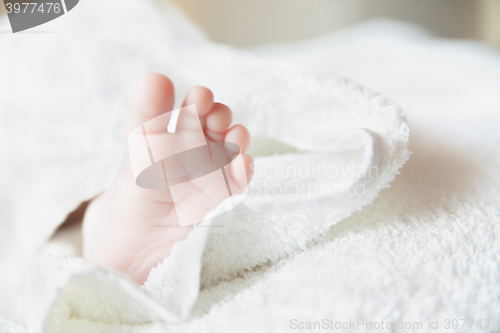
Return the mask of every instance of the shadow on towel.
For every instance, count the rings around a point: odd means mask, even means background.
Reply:
[[[383,190],[373,204],[365,207],[359,212],[331,227],[328,233],[308,245],[309,249],[326,244],[340,238],[349,237],[355,233],[377,228],[382,224],[407,223],[432,223],[432,217],[450,214],[446,210],[446,206],[457,200],[474,194],[481,171],[473,156],[464,153],[442,143],[436,142],[420,136],[413,133],[410,148],[413,154],[393,183],[390,188]],[[224,281],[210,288],[202,290],[189,320],[202,316],[210,311],[215,304],[229,300],[251,287],[265,276],[267,271],[279,269],[280,263],[269,263],[256,267],[243,276],[239,276],[231,281]],[[279,261],[287,261],[291,257],[285,257]]]

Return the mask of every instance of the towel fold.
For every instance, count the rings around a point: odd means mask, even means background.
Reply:
[[[65,274],[64,283],[52,277],[49,281],[59,281],[52,287],[59,290],[49,308],[33,312],[49,314],[48,323],[53,325],[62,321],[58,316],[76,311],[82,318],[105,323],[110,321],[123,322],[120,315],[131,321],[126,324],[140,324],[154,319],[177,323],[187,317],[196,301],[200,288],[208,288],[224,280],[228,281],[258,266],[274,262],[305,247],[335,224],[373,201],[381,189],[387,187],[409,155],[408,147],[409,131],[400,109],[384,96],[373,93],[347,81],[330,78],[317,79],[304,73],[263,73],[248,83],[233,81],[241,89],[238,94],[234,91],[225,95],[235,110],[235,119],[240,119],[263,144],[268,140],[278,141],[299,151],[280,155],[256,157],[254,178],[250,184],[248,197],[239,206],[219,215],[217,210],[225,211],[230,201],[223,202],[198,228],[174,248],[169,258],[152,271],[143,288],[147,293],[142,293],[125,277],[117,273],[107,273],[101,268],[91,268],[82,260],[60,262],[55,274]],[[107,303],[95,303],[83,298],[79,295],[100,294],[111,289]],[[118,311],[122,307],[128,310],[129,304],[134,310],[134,317]],[[283,105],[273,103],[274,99],[288,101]],[[137,306],[149,310],[138,311]]]
[[[142,325],[156,321],[179,322],[190,314],[200,290],[234,278],[261,265],[267,265],[303,249],[339,222],[374,201],[382,188],[387,188],[409,156],[408,146],[409,130],[402,111],[386,97],[326,73],[317,75],[289,64],[263,58],[206,42],[174,8],[161,9],[153,2],[104,0],[98,4],[114,10],[116,20],[111,27],[105,18],[96,16],[94,3],[83,3],[66,18],[50,23],[50,28],[58,31],[54,36],[34,35],[6,42],[0,53],[0,65],[4,66],[28,49],[38,57],[35,65],[29,62],[30,56],[23,57],[29,78],[19,77],[19,71],[4,67],[0,86],[6,94],[0,99],[1,108],[14,111],[7,133],[12,139],[12,148],[24,169],[23,184],[27,191],[23,201],[24,213],[16,217],[17,235],[26,263],[41,261],[31,275],[29,326],[31,331],[54,330],[89,323],[108,325]],[[37,254],[69,212],[79,204],[105,190],[116,170],[123,150],[125,104],[134,80],[145,70],[156,70],[171,76],[182,94],[190,84],[200,83],[212,88],[216,98],[232,108],[235,121],[247,126],[257,143],[252,149],[255,155],[255,171],[246,200],[228,212],[218,215],[216,210],[225,210],[225,201],[183,241],[176,245],[169,258],[152,270],[144,286],[140,288],[123,275],[88,263],[81,259],[56,259],[64,251],[60,246],[46,247],[41,255]],[[31,97],[19,102],[19,91],[32,93]],[[286,153],[272,155],[274,145]],[[134,31],[128,31],[129,20],[134,21]],[[148,36],[145,44],[138,36]],[[92,16],[92,31],[87,30]]]

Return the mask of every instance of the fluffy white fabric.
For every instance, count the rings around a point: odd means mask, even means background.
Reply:
[[[337,322],[364,319],[374,322],[422,321],[425,331],[428,320],[496,318],[500,316],[498,274],[498,188],[498,118],[500,78],[499,53],[471,43],[432,40],[416,29],[397,23],[370,23],[310,42],[264,48],[250,52],[236,51],[209,43],[172,8],[163,9],[145,1],[85,1],[70,14],[46,26],[58,34],[7,36],[0,49],[2,129],[4,165],[18,176],[5,180],[2,195],[9,198],[10,214],[2,218],[2,271],[19,273],[1,277],[3,328],[22,331],[26,320],[31,330],[88,331],[249,331],[290,331],[292,319],[302,322],[329,320]],[[217,98],[234,108],[236,120],[249,127],[257,142],[257,154],[273,143],[289,154],[256,158],[257,170],[314,161],[318,164],[345,166],[345,161],[356,161],[367,170],[374,165],[380,168],[378,177],[342,177],[334,181],[350,186],[363,183],[367,191],[363,196],[269,195],[262,199],[264,181],[285,186],[290,178],[257,176],[246,201],[235,209],[208,222],[226,226],[218,234],[212,229],[197,229],[153,272],[142,290],[118,273],[98,268],[79,259],[45,260],[31,273],[26,272],[27,263],[73,207],[104,190],[116,171],[124,139],[123,126],[126,97],[139,74],[152,69],[173,77],[179,100],[189,84],[198,83],[212,87]],[[381,188],[386,187],[407,157],[408,130],[397,108],[383,96],[373,94],[346,81],[332,78],[338,75],[350,77],[392,95],[408,112],[412,125],[412,157],[394,183],[362,211],[349,215],[374,199]],[[44,248],[40,256],[72,256],[75,247],[56,240]],[[28,312],[24,314],[22,293],[26,275],[32,279]],[[113,19],[96,14],[96,7],[117,11]],[[13,248],[12,233],[20,246]],[[307,185],[315,179],[303,178]]]

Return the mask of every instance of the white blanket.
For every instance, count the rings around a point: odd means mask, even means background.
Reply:
[[[498,230],[494,219],[498,215],[497,136],[499,97],[493,93],[500,88],[500,56],[476,44],[433,41],[414,28],[394,23],[371,23],[311,42],[263,48],[249,53],[210,44],[171,7],[161,9],[146,1],[99,1],[102,10],[118,10],[112,23],[108,17],[96,15],[96,2],[82,3],[72,15],[46,26],[57,34],[8,36],[0,49],[3,160],[11,175],[3,187],[11,214],[2,219],[2,271],[8,272],[1,281],[2,300],[0,310],[6,327],[22,330],[25,323],[35,332],[44,326],[66,332],[87,329],[107,331],[114,329],[173,331],[285,331],[308,322],[346,322],[362,319],[373,322],[422,322],[425,330],[429,320],[477,319],[498,318],[498,276]],[[174,79],[179,100],[189,84],[200,83],[212,87],[218,100],[232,106],[237,120],[249,127],[258,144],[253,150],[261,155],[270,138],[284,142],[293,153],[256,159],[257,169],[314,161],[319,164],[341,166],[343,160],[356,161],[365,168],[375,165],[383,172],[376,177],[346,177],[337,180],[344,185],[366,184],[367,193],[348,200],[315,195],[265,197],[254,194],[229,215],[210,222],[227,225],[226,233],[210,234],[205,245],[206,230],[199,229],[188,237],[164,264],[152,272],[145,288],[139,288],[122,276],[76,259],[44,260],[49,256],[74,255],[74,247],[53,243],[45,246],[34,273],[27,272],[30,260],[72,208],[107,188],[121,155],[126,97],[137,76],[148,70],[161,71]],[[349,76],[393,96],[408,112],[413,129],[411,150],[415,153],[391,188],[383,190],[374,203],[348,218],[350,214],[373,200],[408,157],[406,150],[408,131],[399,110],[388,100],[333,76]],[[14,238],[18,247],[7,243]],[[25,284],[31,289],[23,294]]]

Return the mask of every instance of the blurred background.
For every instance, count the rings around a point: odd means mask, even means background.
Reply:
[[[173,0],[189,17],[205,30],[209,37],[214,41],[240,47],[245,47],[274,42],[291,41],[309,38],[333,31],[349,25],[373,18],[384,17],[407,21],[421,25],[439,37],[475,39],[493,45],[500,46],[500,0],[254,0],[250,1],[220,0]]]
[[[500,46],[500,0],[254,0],[250,1],[234,0],[158,0],[162,1],[172,1],[206,32],[209,38],[216,42],[228,44],[237,47],[249,47],[267,43],[292,41],[310,38],[339,29],[346,26],[370,19],[380,17],[391,18],[416,23],[440,37],[474,39],[491,45]],[[0,7],[0,12],[5,12],[3,3]]]

